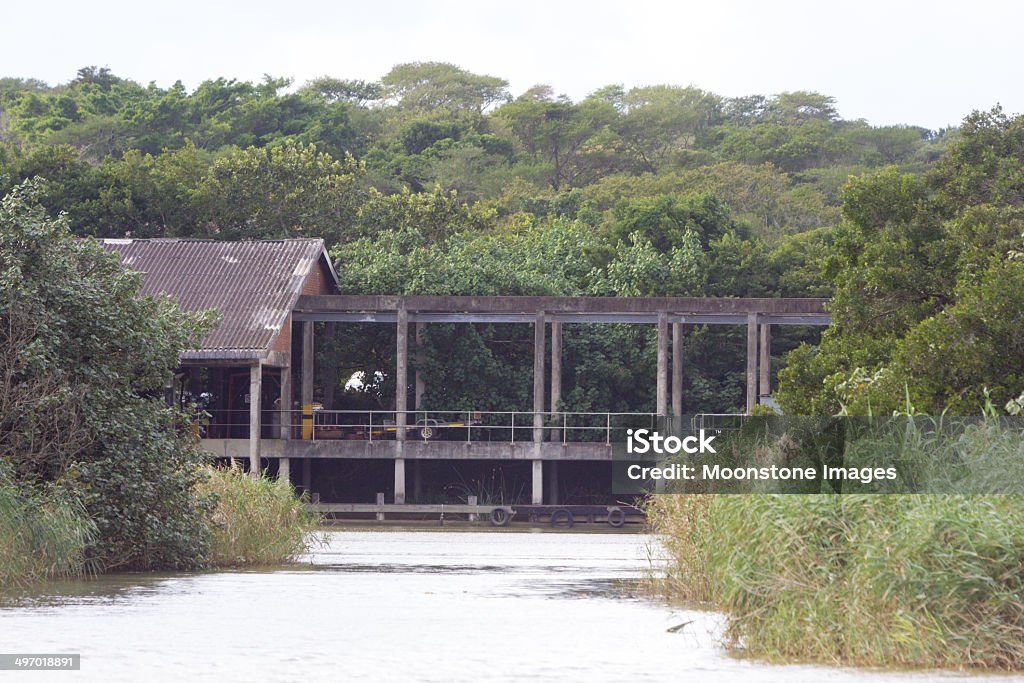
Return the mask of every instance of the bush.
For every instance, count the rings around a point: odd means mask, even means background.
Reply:
[[[73,496],[45,496],[28,493],[15,487],[4,472],[0,470],[0,590],[24,586],[43,579],[77,576],[90,572],[92,568],[85,558],[86,547],[96,536],[96,528],[87,517],[81,504]]]
[[[1024,512],[1019,497],[944,495],[724,495],[716,496],[662,496],[649,507],[655,529],[664,535],[674,566],[665,579],[664,588],[684,599],[707,600],[728,614],[727,644],[769,659],[801,659],[878,666],[964,667],[975,666],[1010,669],[1024,668]]]
[[[308,551],[317,540],[314,533],[320,521],[320,516],[305,508],[303,499],[297,497],[288,483],[262,476],[255,480],[239,469],[223,469],[209,468],[199,487],[200,492],[212,496],[216,502],[209,521],[213,539],[210,557],[213,564],[220,567],[269,565],[280,564]]]

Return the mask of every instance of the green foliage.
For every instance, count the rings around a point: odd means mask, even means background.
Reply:
[[[1020,201],[1024,166],[1020,152],[1023,124],[996,111],[969,116],[948,154],[924,178],[890,168],[851,180],[843,192],[845,221],[834,230],[834,252],[826,263],[826,273],[834,283],[833,324],[824,337],[820,353],[795,356],[781,374],[780,400],[787,411],[844,409],[852,414],[897,411],[905,396],[925,413],[976,414],[988,399],[1001,406],[1019,394],[1024,381],[1020,333],[1024,298],[1022,262],[1012,257],[1024,225]]]
[[[86,558],[86,548],[96,539],[96,529],[78,499],[66,492],[41,494],[15,484],[4,463],[0,461],[0,591],[21,587],[40,580],[78,576],[88,573],[91,568]]]
[[[282,564],[307,552],[316,540],[315,531],[320,522],[320,516],[306,508],[302,499],[296,497],[290,485],[285,481],[261,476],[255,480],[248,474],[238,469],[225,469],[205,468],[198,486],[199,494],[211,497],[216,503],[209,516],[212,538],[210,558],[214,565],[220,567],[256,566]]]
[[[673,560],[664,589],[684,599],[709,601],[729,616],[728,643],[753,655],[776,660],[808,660],[879,666],[1022,668],[1024,655],[1019,634],[1024,625],[1019,566],[1024,556],[1020,500],[1012,496],[743,495],[739,496],[658,496],[649,510]]]
[[[19,185],[0,205],[0,349],[3,394],[0,400],[0,456],[21,483],[63,481],[81,499],[99,534],[88,548],[89,556],[106,568],[187,567],[204,561],[207,536],[202,521],[203,503],[194,497],[195,464],[203,457],[180,428],[182,418],[161,402],[162,389],[183,348],[191,348],[209,326],[209,315],[183,314],[170,299],[139,297],[140,275],[123,271],[119,258],[92,242],[72,240],[65,221],[50,218],[36,202],[38,183]]]

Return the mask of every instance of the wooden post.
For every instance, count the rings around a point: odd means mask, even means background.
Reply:
[[[746,396],[746,414],[751,414],[757,402],[757,386],[758,374],[757,370],[758,360],[758,317],[756,312],[748,312],[747,333],[746,378],[747,385]]]
[[[249,456],[250,476],[254,479],[258,478],[260,470],[261,412],[262,375],[262,361],[256,361],[250,368],[250,389],[249,394],[250,398],[249,407],[250,418],[249,441]]]
[[[551,321],[551,339],[552,343],[551,356],[551,386],[550,411],[555,422],[559,419],[559,403],[561,399],[562,381],[562,322]],[[551,429],[550,441],[559,442],[563,439],[561,427]]]
[[[671,392],[673,417],[677,418],[682,415],[683,407],[682,393],[683,377],[683,323],[672,323],[672,388]]]
[[[377,492],[376,497],[376,503],[379,507],[384,505],[385,495],[383,492]],[[385,521],[385,513],[382,511],[378,511],[376,514],[376,521]]]
[[[770,324],[762,323],[760,326],[760,349],[759,372],[759,396],[767,396],[771,394],[771,328]]]
[[[285,449],[292,436],[291,422],[292,418],[292,387],[291,366],[290,362],[281,368],[280,397],[280,439],[284,442],[281,449]],[[290,462],[288,457],[279,458],[278,479],[291,483]]]
[[[468,505],[472,506],[476,506],[479,498],[475,495],[469,495],[467,501]],[[477,513],[471,512],[468,516],[468,521],[473,522],[478,521],[479,517]]]
[[[667,415],[668,393],[668,352],[667,348],[668,326],[668,318],[666,313],[662,312],[658,314],[657,331],[657,392],[656,411],[659,416]]]
[[[541,311],[536,314],[535,324],[534,372],[534,390],[533,449],[532,504],[543,504],[543,463],[541,456],[544,427],[545,384],[544,380],[545,358],[545,313]]]
[[[408,375],[408,312],[403,306],[398,309],[396,335],[396,413],[395,417],[396,429],[394,485],[394,500],[396,504],[405,504],[405,474],[404,445],[406,440],[407,410]]]

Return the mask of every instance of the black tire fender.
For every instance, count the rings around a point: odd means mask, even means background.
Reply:
[[[572,528],[574,524],[574,517],[571,511],[566,508],[557,508],[551,513],[550,524],[552,527],[556,527]],[[564,521],[564,523],[560,519],[561,517]]]
[[[618,507],[611,507],[608,509],[607,522],[612,528],[620,528],[624,525],[626,516],[624,511]]]
[[[491,510],[489,517],[492,525],[498,527],[503,527],[508,525],[512,515],[508,509],[500,507],[496,507]]]

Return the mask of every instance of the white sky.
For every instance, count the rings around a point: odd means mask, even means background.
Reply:
[[[172,3],[102,0],[3,3],[4,38],[0,41],[0,75],[40,78],[52,84],[69,81],[82,65],[106,66],[121,76],[166,87],[180,78],[190,89],[206,78],[259,79],[264,73],[294,78],[298,84],[319,75],[376,80],[395,64],[410,61],[448,61],[474,72],[504,77],[515,95],[540,82],[577,99],[609,83],[694,85],[727,96],[804,89],[833,95],[844,118],[864,118],[873,124],[910,123],[935,128],[957,123],[969,111],[1001,103],[1010,114],[1024,111],[1019,31],[1024,22],[1024,3],[985,0],[920,2],[864,0],[853,2],[710,0],[698,2],[510,0],[504,2],[363,0],[359,2],[306,0],[229,2],[182,0]]]

